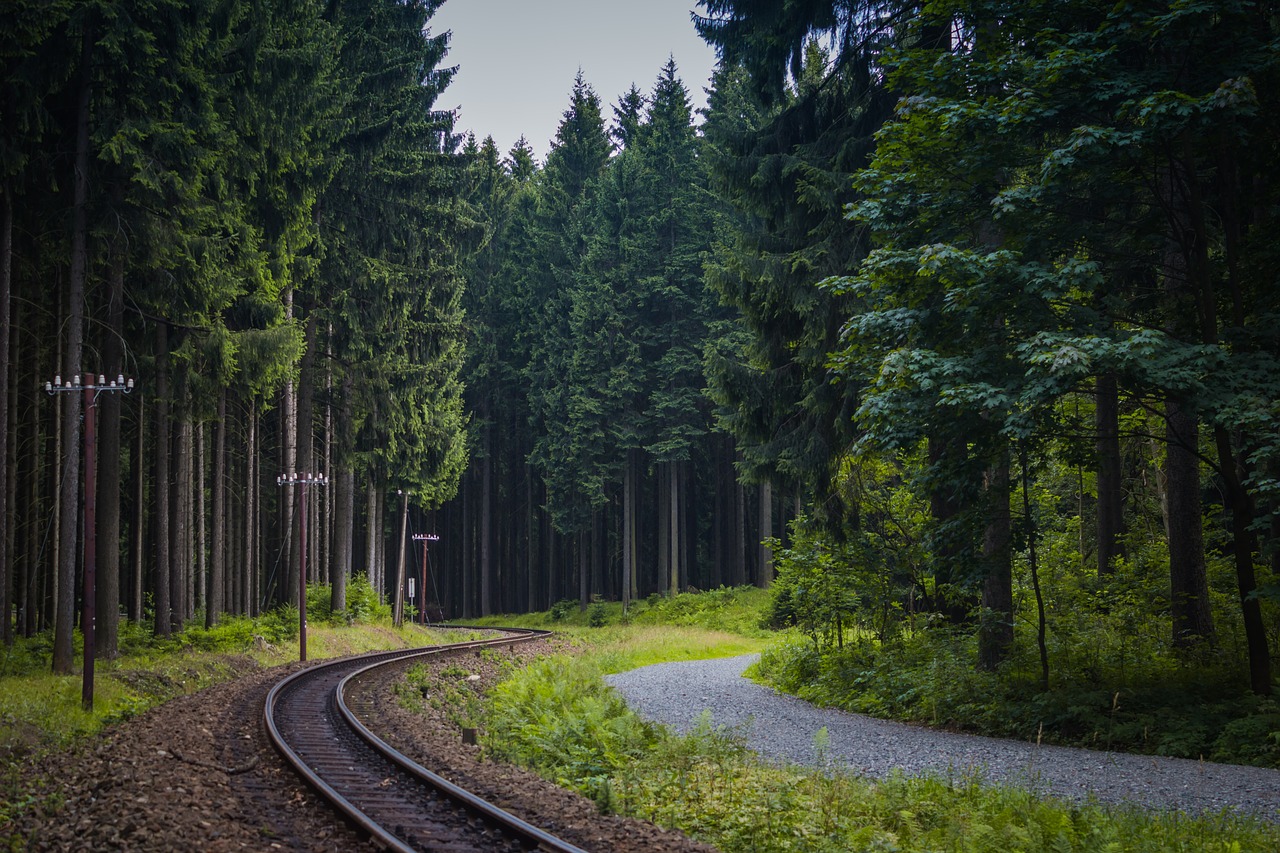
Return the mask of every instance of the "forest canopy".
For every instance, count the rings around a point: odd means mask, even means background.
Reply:
[[[416,612],[465,617],[749,584],[773,587],[772,621],[809,637],[795,670],[910,651],[922,635],[944,637],[969,668],[1039,692],[1071,680],[1105,682],[1139,656],[1155,677],[1204,669],[1260,696],[1273,693],[1280,632],[1280,288],[1275,230],[1280,209],[1280,11],[1273,2],[874,2],[870,0],[702,0],[690,20],[720,59],[700,115],[673,60],[609,102],[579,73],[547,156],[454,132],[453,115],[434,106],[449,82],[448,35],[430,27],[441,0],[16,2],[4,5],[0,215],[0,519],[0,609],[5,637],[53,630],[56,671],[71,668],[80,535],[81,405],[75,394],[45,395],[43,381],[87,372],[137,377],[136,393],[98,399],[98,605],[108,655],[120,611],[163,635],[184,623],[296,601],[300,554],[342,613],[346,578],[362,572],[383,596],[404,599],[406,568],[422,574]],[[301,493],[275,484],[280,472],[329,472],[300,531]],[[409,532],[440,534],[430,553],[406,547]]]

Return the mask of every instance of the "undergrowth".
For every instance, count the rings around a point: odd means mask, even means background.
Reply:
[[[792,636],[766,651],[752,674],[770,685],[820,705],[990,735],[1104,749],[1280,768],[1280,700],[1250,693],[1231,567],[1217,556],[1210,560],[1216,636],[1184,647],[1173,643],[1169,614],[1167,553],[1151,547],[1116,565],[1111,575],[1084,572],[1063,553],[1061,541],[1047,538],[1043,578],[1048,690],[1042,689],[1035,602],[1028,598],[1025,560],[1019,563],[1021,600],[1015,601],[1014,643],[1006,660],[994,673],[977,669],[977,613],[959,624],[924,609],[900,588],[877,588],[866,582],[882,570],[868,561],[876,552],[864,542],[836,544],[798,532],[791,547],[777,549],[778,579],[766,612],[767,623],[794,628]],[[1275,622],[1275,602],[1264,602],[1264,612]]]
[[[35,751],[60,748],[176,696],[234,678],[259,667],[297,660],[298,609],[287,605],[255,617],[224,615],[215,626],[206,629],[199,613],[189,627],[166,638],[154,636],[151,623],[121,620],[118,657],[97,660],[93,712],[81,709],[81,674],[51,674],[52,634],[48,631],[29,638],[19,637],[8,647],[0,648],[0,757],[24,755]],[[348,585],[348,610],[340,614],[329,611],[330,588],[320,585],[308,587],[308,658],[318,659],[371,650],[432,642],[432,635],[416,626],[392,629],[389,606],[381,603],[364,575],[356,575]],[[83,640],[76,634],[77,670]]]
[[[601,679],[603,668],[590,656],[552,658],[517,673],[489,694],[484,745],[489,754],[524,765],[593,799],[603,811],[642,818],[686,833],[730,853],[788,851],[971,851],[1044,850],[1067,851],[1260,851],[1280,849],[1280,829],[1270,824],[1224,815],[1197,817],[1043,799],[1021,790],[985,784],[979,776],[869,779],[839,771],[776,766],[760,761],[747,749],[738,731],[716,726],[705,716],[691,734],[681,737],[641,721]],[[821,757],[824,732],[815,735],[815,749]]]

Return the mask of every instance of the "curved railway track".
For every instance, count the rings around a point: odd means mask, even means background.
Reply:
[[[502,637],[419,649],[384,652],[333,661],[301,670],[275,684],[265,700],[264,717],[269,739],[290,765],[344,816],[388,850],[445,852],[542,850],[548,853],[581,853],[585,852],[493,806],[409,759],[376,736],[357,717],[347,698],[352,685],[382,667],[402,666],[413,660],[523,642],[543,636],[548,632],[507,630]]]

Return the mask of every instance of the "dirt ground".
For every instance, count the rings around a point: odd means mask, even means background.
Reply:
[[[233,681],[167,703],[111,728],[101,737],[69,751],[26,762],[14,789],[7,784],[2,794],[20,807],[16,820],[0,824],[0,850],[228,851],[233,850],[346,851],[367,848],[370,843],[340,821],[321,798],[299,781],[267,742],[262,719],[263,701],[272,684],[301,665],[253,671]],[[424,708],[424,714],[406,712],[390,695],[390,685],[383,685],[371,727],[404,753],[461,786],[561,838],[590,851],[670,853],[714,853],[712,848],[643,822],[600,815],[592,802],[511,766],[482,759],[480,748],[464,743],[461,730],[443,709]],[[495,655],[453,658],[453,679],[459,666],[468,670],[467,689],[482,689],[495,681],[501,669]],[[523,657],[548,650],[546,645],[511,653]]]

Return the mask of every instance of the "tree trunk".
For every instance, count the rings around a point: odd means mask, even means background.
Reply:
[[[757,578],[757,585],[762,588],[768,588],[773,582],[774,574],[772,550],[764,541],[774,537],[772,483],[766,479],[759,486],[759,524],[761,541],[759,545],[759,572]]]
[[[580,610],[586,610],[590,600],[589,560],[590,529],[579,529],[575,536],[578,550],[578,594]]]
[[[1125,558],[1122,477],[1122,463],[1119,433],[1119,411],[1117,381],[1114,374],[1105,374],[1097,377],[1095,418],[1096,438],[1097,544],[1097,567],[1100,577],[1113,571],[1115,558]]]
[[[484,455],[481,461],[481,480],[480,532],[479,551],[480,593],[480,616],[488,616],[493,612],[492,599],[493,568],[492,561],[492,516],[493,506],[492,483],[493,477],[492,454],[492,444],[490,428],[487,423],[484,429],[483,449]]]
[[[291,470],[310,475],[318,474],[313,451],[314,379],[316,322],[312,316],[305,325],[305,343],[299,371],[299,379],[294,400],[294,423],[295,465]],[[303,530],[308,531],[308,541],[312,538],[310,534],[319,528],[314,522],[314,510],[319,507],[320,489],[312,489],[307,500],[308,518],[298,520],[299,538]],[[304,553],[310,556],[306,568],[309,580],[315,571],[314,556],[317,552],[310,541],[302,543],[300,538],[291,576],[296,578],[300,567],[298,561]]]
[[[1167,524],[1170,564],[1172,630],[1174,644],[1183,648],[1214,640],[1215,633],[1210,609],[1203,540],[1200,474],[1198,456],[1198,424],[1195,414],[1176,400],[1166,402],[1166,455],[1165,474],[1168,510]]]
[[[682,575],[679,529],[681,520],[678,469],[678,463],[672,461],[667,463],[668,485],[668,498],[667,507],[669,515],[668,531],[669,563],[669,591],[673,597],[681,591]]]
[[[195,479],[193,491],[193,507],[195,526],[195,534],[193,540],[195,555],[195,596],[196,607],[204,606],[207,614],[208,610],[208,547],[209,543],[207,507],[205,502],[207,461],[204,420],[194,423],[194,444],[195,450],[194,469]]]
[[[622,552],[622,600],[624,614],[628,611],[632,601],[636,596],[635,571],[635,497],[634,493],[635,483],[635,450],[627,450],[625,464],[623,490]]]
[[[137,405],[136,436],[134,445],[133,474],[133,490],[134,496],[132,542],[132,593],[129,610],[129,618],[137,624],[144,619],[144,574],[146,541],[145,536],[145,520],[147,516],[145,496],[145,428],[147,413],[145,393],[140,393]]]
[[[983,538],[982,555],[985,570],[981,595],[981,617],[978,639],[978,666],[983,670],[992,671],[1008,657],[1013,641],[1012,548],[1012,530],[1010,506],[1010,468],[1009,451],[1005,446],[996,462],[986,475],[985,494],[988,521]]]
[[[123,400],[120,392],[100,394],[97,404],[97,423],[98,439],[96,567],[96,648],[99,658],[115,658],[118,652],[120,589],[120,568],[122,408]],[[124,296],[125,252],[122,244],[113,247],[109,285],[106,335],[102,348],[103,372],[110,381],[123,374]]]
[[[366,574],[371,585],[376,592],[379,602],[383,602],[383,592],[380,585],[376,568],[377,552],[377,538],[379,526],[377,522],[378,502],[372,474],[368,474],[366,480]]]
[[[537,542],[534,534],[536,519],[534,508],[533,474],[531,466],[523,463],[525,498],[525,528],[526,538],[525,557],[527,569],[526,576],[527,594],[525,612],[534,612],[538,607],[538,575]]]
[[[733,564],[732,568],[735,587],[748,584],[747,559],[747,540],[748,532],[746,495],[745,486],[734,476],[734,499],[735,503],[734,518]],[[735,456],[739,455],[735,449]]]
[[[409,494],[406,490],[402,495],[402,509],[399,530],[399,541],[397,565],[394,593],[394,604],[393,621],[396,627],[400,627],[403,623],[403,619],[405,599],[407,524],[408,514]]]
[[[224,606],[223,601],[224,587],[226,580],[226,556],[227,548],[226,513],[227,445],[226,437],[227,399],[227,388],[222,388],[219,392],[214,434],[212,501],[211,569],[206,600],[206,627],[212,628],[218,621]]]
[[[337,469],[336,496],[337,504],[335,508],[332,583],[332,608],[336,613],[347,610],[347,583],[351,575],[354,556],[354,525],[355,477],[351,462],[353,448],[351,402],[354,391],[354,381],[348,373],[342,379],[335,430],[337,447],[334,456]]]
[[[297,398],[295,385],[291,381],[286,383],[281,393],[281,402],[279,415],[281,443],[280,469],[286,474],[297,472],[297,441],[298,437]],[[283,533],[282,547],[286,556],[284,563],[288,568],[284,576],[291,579],[298,577],[299,563],[299,553],[295,541],[300,521],[297,517],[295,488],[283,488],[280,497],[281,517],[280,528]],[[296,583],[284,582],[284,600],[293,605],[298,606]],[[291,293],[287,298],[287,316],[293,318]]]
[[[172,632],[170,574],[170,467],[169,364],[167,325],[160,323],[157,328],[156,430],[153,440],[155,465],[153,505],[155,509],[155,521],[153,525],[156,554],[154,570],[155,635],[168,638]]]
[[[87,26],[82,37],[76,120],[77,131],[70,269],[66,316],[66,336],[62,375],[67,382],[81,375],[85,293],[89,259],[87,211],[90,157],[90,125],[93,39],[93,26]],[[77,562],[78,493],[80,486],[80,431],[81,409],[80,394],[62,394],[62,439],[65,452],[60,490],[59,551],[52,668],[54,673],[69,674],[73,668],[73,629],[75,617],[75,573]]]
[[[173,492],[173,506],[171,520],[173,538],[170,547],[170,590],[172,611],[176,629],[180,630],[191,615],[190,555],[191,503],[191,426],[189,415],[184,411],[176,426],[174,463],[175,486]],[[185,411],[188,393],[186,382],[179,382],[178,398]]]
[[[1256,535],[1253,530],[1254,512],[1252,498],[1244,486],[1244,463],[1233,453],[1231,440],[1225,428],[1217,427],[1214,432],[1225,488],[1226,506],[1231,515],[1232,547],[1245,631],[1251,690],[1262,697],[1272,694],[1271,660],[1255,574]]]
[[[250,398],[246,418],[246,479],[243,522],[243,545],[242,612],[252,616],[257,616],[262,594],[258,560],[259,469],[258,446],[258,419],[256,398]]]
[[[14,505],[10,498],[10,487],[14,480],[10,475],[10,414],[16,411],[16,406],[11,406],[9,392],[10,364],[11,290],[13,210],[7,179],[0,187],[0,523],[5,531],[0,540],[0,638],[6,646],[12,645],[14,639],[12,621],[12,556],[14,552]]]
[[[953,459],[960,451],[954,438],[930,435],[928,439],[928,451],[932,482],[929,497],[933,531],[933,541],[935,592],[930,607],[944,614],[952,625],[962,624],[968,617],[972,599],[964,582],[961,558],[964,548],[954,527],[954,522],[960,511],[960,502],[953,487],[948,484],[953,474],[947,470],[959,460]]]
[[[335,481],[335,502],[333,523],[334,541],[331,574],[331,608],[334,613],[344,612],[347,608],[347,585],[350,575],[353,556],[354,534],[354,471],[348,470],[338,470]]]

